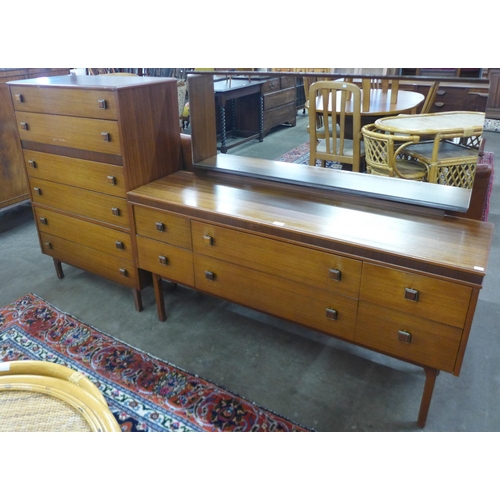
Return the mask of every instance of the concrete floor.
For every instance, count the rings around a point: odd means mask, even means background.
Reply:
[[[98,277],[64,264],[65,279],[57,279],[51,259],[41,254],[30,205],[26,203],[0,212],[0,304],[5,305],[31,291],[59,308],[100,330],[234,392],[298,423],[318,431],[419,431],[416,422],[424,378],[422,369],[336,340],[309,330],[182,287],[172,288],[164,282],[168,320],[164,323],[158,322],[152,287],[143,291],[144,312],[136,313],[130,290]],[[500,259],[500,240],[497,232],[494,237],[489,266],[479,301],[460,378],[443,372],[437,380],[425,431],[500,431],[500,337],[497,333],[500,322],[500,292],[497,284]],[[254,142],[229,152],[274,159],[307,139],[304,116],[299,111],[297,127],[274,130],[262,143]],[[489,222],[500,223],[500,174],[496,173]],[[500,158],[500,133],[486,133],[486,150],[495,152],[496,159]]]

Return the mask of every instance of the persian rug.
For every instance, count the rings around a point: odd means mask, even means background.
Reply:
[[[309,141],[308,141],[294,148],[280,157],[276,158],[276,161],[280,161],[288,163],[292,163],[305,165],[309,165],[310,148]],[[335,162],[327,161],[325,165],[327,169],[328,168],[337,169],[341,169],[341,164]],[[316,166],[320,167],[320,162],[318,159],[316,162]]]
[[[236,431],[309,431],[220,387],[150,355],[100,331],[59,310],[36,295],[31,293],[0,309],[0,361],[11,361],[23,359],[32,359],[60,363],[84,374],[101,390],[123,431],[166,431],[187,432]]]

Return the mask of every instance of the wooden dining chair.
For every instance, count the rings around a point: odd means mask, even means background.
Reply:
[[[394,135],[379,131],[374,124],[370,124],[363,127],[361,131],[364,140],[366,169],[368,174],[402,178],[411,180],[426,181],[428,173],[428,165],[407,159],[401,156],[401,151],[411,144],[419,143],[419,136],[404,136]]]
[[[310,165],[316,165],[316,161],[320,160],[321,166],[325,166],[327,160],[351,166],[353,171],[359,172],[361,160],[364,155],[364,148],[361,142],[361,92],[357,85],[340,81],[319,81],[311,84],[309,91],[309,111]],[[338,126],[318,128],[316,114],[320,115],[324,124],[331,122]]]
[[[425,114],[430,113],[436,97],[439,88],[440,82],[438,81],[434,81],[430,87],[423,104],[421,109],[420,114]]]

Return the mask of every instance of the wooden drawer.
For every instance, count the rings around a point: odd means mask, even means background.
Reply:
[[[296,78],[291,76],[283,76],[281,77],[280,78],[280,83],[281,89],[285,89],[293,87],[293,88],[295,92],[296,82]]]
[[[113,225],[125,228],[129,228],[129,218],[126,199],[68,186],[39,179],[30,178],[30,186],[34,203],[54,208],[71,213],[76,214]]]
[[[359,294],[361,271],[361,262],[353,259],[338,256],[333,254],[278,241],[271,239],[213,225],[192,221],[193,248],[195,252],[233,263],[296,282],[356,298]]]
[[[100,252],[92,248],[84,246],[56,236],[41,232],[40,234],[42,251],[43,253],[66,263],[112,280],[123,285],[138,289],[140,285],[138,272],[133,262],[129,260],[111,256],[107,253]]]
[[[392,310],[373,304],[360,302],[359,307],[355,338],[355,342],[400,358],[427,366],[450,372],[454,369],[462,333],[461,329],[419,317],[411,316],[406,313]]]
[[[444,281],[437,279],[375,265],[364,263],[361,282],[360,300],[374,303],[409,314],[418,316],[461,328],[463,328],[468,309],[472,291],[470,287]],[[416,295],[412,290],[417,291]]]
[[[191,228],[189,219],[163,211],[157,210],[136,205],[133,205],[134,214],[134,218],[136,226],[136,233],[140,235],[170,244],[191,250],[192,246],[191,239]]]
[[[296,89],[292,88],[270,93],[264,96],[264,110],[267,110],[290,103],[295,103],[295,90]]]
[[[440,112],[462,110],[466,110],[467,93],[467,89],[439,87],[430,112]]]
[[[121,151],[118,123],[113,121],[54,115],[23,112],[16,112],[16,116],[20,139],[24,141],[30,141],[53,145],[118,155]]]
[[[188,250],[146,238],[137,235],[138,263],[138,267],[160,275],[175,282],[181,283],[190,286],[194,286],[193,259],[192,252]]]
[[[35,217],[40,231],[55,236],[72,241],[80,245],[87,246],[101,252],[132,261],[133,257],[131,241],[131,237],[129,233],[109,228],[73,217],[52,211],[42,207],[35,207]]]
[[[262,85],[262,94],[267,94],[267,93],[276,91],[281,89],[280,80],[280,78],[273,78],[269,80],[266,80]]]
[[[266,130],[274,126],[282,123],[289,122],[295,125],[296,119],[296,114],[295,103],[293,102],[283,106],[279,107],[266,112],[264,116],[264,129]]]
[[[39,113],[114,120],[118,119],[118,114],[116,100],[116,94],[112,91],[107,90],[52,88],[34,87],[36,86],[12,85],[11,90],[12,100],[16,111],[25,111]]]
[[[77,159],[68,157],[33,151],[25,150],[24,155],[26,167],[29,177],[43,179],[51,181],[121,197],[126,197],[126,192],[123,170],[123,167],[109,164]]]
[[[194,261],[195,285],[198,290],[215,295],[266,313],[273,314],[283,318],[332,335],[352,340],[354,336],[357,306],[357,300],[294,282],[198,254],[193,254]]]

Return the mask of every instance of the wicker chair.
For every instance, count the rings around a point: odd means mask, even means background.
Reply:
[[[401,136],[378,132],[374,124],[370,124],[363,127],[361,131],[364,140],[366,157],[365,157],[367,173],[369,174],[403,178],[404,179],[423,181],[427,179],[428,171],[428,167],[424,164],[418,162],[400,158],[400,152],[406,147],[419,141],[419,136]]]
[[[67,367],[51,362],[29,360],[0,363],[0,432],[62,432],[120,432],[120,427],[110,410],[103,396],[95,385],[83,375]]]
[[[359,171],[361,161],[364,156],[364,147],[361,141],[361,93],[358,85],[337,81],[319,81],[311,84],[309,91],[309,111],[310,165],[316,165],[316,160],[320,160],[322,167],[329,161],[351,165],[353,171]],[[321,115],[323,123],[336,123],[336,127],[317,127],[317,114]],[[317,106],[321,102],[321,107]],[[347,113],[346,109],[351,109]]]

